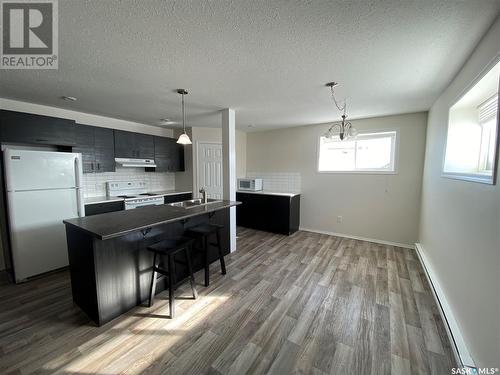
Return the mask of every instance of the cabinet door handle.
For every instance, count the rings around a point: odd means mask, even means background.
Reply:
[[[91,163],[91,170],[94,171],[94,163]]]
[[[35,139],[36,142],[48,142],[48,139]]]
[[[97,163],[97,169],[100,170],[101,168],[100,167],[100,163]]]

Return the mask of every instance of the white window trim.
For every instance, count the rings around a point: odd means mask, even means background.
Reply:
[[[485,184],[494,185],[494,180],[492,176],[488,175],[486,175],[482,176],[481,173],[473,173],[469,174],[465,173],[458,173],[444,172],[441,174],[441,178],[442,177],[450,179],[459,180],[470,182],[476,182]]]
[[[496,185],[497,171],[499,163],[500,141],[500,91],[498,96],[499,104],[499,110],[497,114],[497,134],[496,139],[494,164],[492,172],[492,176],[481,176],[481,173],[461,173],[445,172],[446,156],[446,152],[448,144],[449,122],[449,117],[450,109],[475,86],[479,83],[478,82],[496,66],[500,60],[498,56],[485,66],[481,72],[477,74],[475,78],[452,100],[448,104],[448,111],[446,115],[446,124],[447,122],[445,137],[444,147],[442,155],[441,178],[445,178],[449,179],[486,184],[491,185]]]
[[[321,139],[324,135],[320,133],[317,137],[317,151],[316,168],[316,172],[320,174],[344,174],[379,175],[397,175],[399,172],[399,151],[400,133],[399,129],[395,128],[388,129],[378,129],[358,131],[358,135],[389,132],[394,132],[396,133],[392,151],[394,155],[394,170],[392,171],[379,170],[367,169],[351,170],[347,171],[320,171],[319,168],[320,155]]]

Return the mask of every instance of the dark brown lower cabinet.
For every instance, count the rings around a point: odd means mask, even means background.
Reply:
[[[236,196],[236,200],[243,203],[236,208],[237,214],[236,219],[238,227],[239,226],[281,234],[290,235],[299,229],[300,221],[300,195],[298,194],[293,196],[258,193],[251,193],[237,192]]]
[[[85,216],[89,216],[106,213],[110,212],[119,211],[124,209],[124,202],[122,201],[116,201],[114,202],[107,202],[90,204],[86,204],[85,207]]]

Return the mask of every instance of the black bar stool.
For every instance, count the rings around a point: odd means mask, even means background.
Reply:
[[[205,282],[205,287],[209,286],[209,263],[208,252],[209,246],[217,247],[218,251],[221,268],[221,272],[224,276],[226,272],[224,257],[222,253],[221,236],[220,232],[225,226],[214,224],[210,224],[202,224],[186,229],[186,235],[194,238],[202,240],[202,250],[204,254]],[[216,243],[208,243],[208,237],[214,234],[216,235]]]
[[[175,255],[180,252],[184,251],[186,259],[186,265],[188,270],[193,297],[195,300],[197,297],[197,293],[195,287],[195,281],[192,268],[191,256],[190,252],[195,239],[184,237],[180,237],[163,240],[152,245],[146,248],[154,253],[153,264],[153,273],[151,281],[149,304],[150,308],[153,304],[155,293],[157,277],[157,272],[169,278],[169,299],[170,317],[173,318],[175,314],[174,298],[175,299],[174,293],[178,285],[179,285],[185,280],[181,280],[178,284],[176,281],[175,262],[184,263],[175,259]],[[160,268],[157,262],[158,256],[167,256],[167,270]]]

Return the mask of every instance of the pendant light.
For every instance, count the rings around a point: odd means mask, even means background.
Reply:
[[[186,95],[189,93],[184,89],[179,89],[178,88],[177,93],[182,95],[182,114],[183,132],[179,137],[177,141],[178,144],[189,145],[193,144],[192,143],[189,137],[186,132],[185,125],[185,116],[184,99],[184,95]]]
[[[355,138],[359,132],[352,126],[351,122],[347,121],[346,108],[346,101],[345,99],[343,105],[340,105],[336,99],[334,93],[334,87],[339,84],[335,82],[330,82],[325,85],[330,88],[332,98],[337,108],[342,114],[341,118],[342,118],[341,122],[333,124],[329,129],[324,135],[326,138],[331,139],[337,137],[342,141],[351,138]]]

